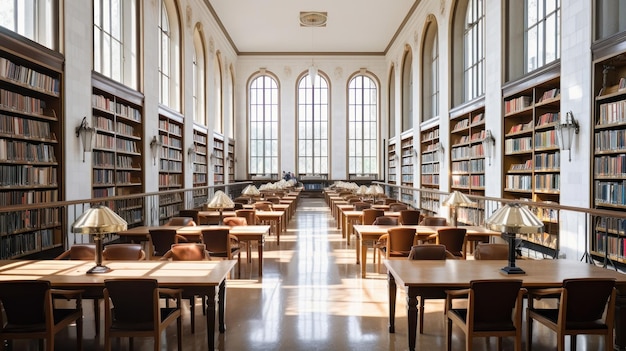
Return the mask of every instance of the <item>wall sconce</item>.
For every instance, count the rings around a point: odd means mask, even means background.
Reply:
[[[197,155],[195,148],[192,146],[191,145],[188,149],[187,154],[188,152],[188,158],[191,170],[192,169],[194,168],[194,164],[196,160],[196,153]]]
[[[151,142],[150,143],[150,149],[152,154],[153,160],[153,165],[156,165],[156,160],[159,154],[159,152],[162,146],[162,142],[156,137],[158,136],[153,136],[153,138]]]
[[[416,158],[419,157],[419,153],[414,147],[413,149],[413,153]]]
[[[492,135],[490,130],[486,129],[488,130],[485,130],[485,136],[483,140],[482,139],[482,144],[484,151],[485,156],[487,157],[489,166],[491,166],[491,159],[493,154],[495,143],[495,139]]]
[[[444,146],[440,143],[439,143],[437,148],[438,154],[439,159],[440,163],[444,163],[445,159],[445,150]]]
[[[579,124],[573,116],[572,112],[568,111],[566,114],[565,121],[555,126],[555,130],[557,135],[557,139],[561,150],[567,150],[569,153],[569,160],[571,163],[571,148],[573,140],[574,134],[579,134]]]
[[[83,162],[85,162],[85,152],[93,152],[94,136],[97,130],[93,127],[89,127],[86,115],[82,120],[80,125],[76,129],[76,136],[81,139],[83,150]]]

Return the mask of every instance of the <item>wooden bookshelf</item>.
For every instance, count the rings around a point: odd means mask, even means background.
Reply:
[[[193,148],[195,152],[195,156],[193,160],[192,168],[193,176],[193,188],[204,187],[208,186],[208,157],[207,144],[208,136],[206,127],[194,126],[193,137]],[[193,200],[194,208],[198,208],[208,201],[208,189],[197,189],[193,191]]]
[[[626,209],[626,141],[626,85],[626,52],[616,52],[613,47],[597,49],[593,56],[602,58],[594,60],[594,126],[592,175],[593,179],[592,195],[595,208],[622,211]],[[601,256],[607,255],[613,262],[626,263],[626,220],[595,219],[590,240],[591,245],[590,250],[592,255]]]
[[[414,154],[413,137],[411,133],[410,135],[402,136],[401,141],[400,163],[401,165],[401,186],[414,187]],[[401,201],[408,204],[413,204],[413,190],[401,189]]]
[[[484,99],[475,103],[455,109],[450,114],[450,158],[451,162],[450,187],[452,191],[458,191],[468,194],[485,196],[485,169],[487,162],[483,142],[486,137]],[[484,209],[481,205],[472,207],[457,207],[457,222],[467,225],[480,225],[484,223]]]
[[[229,139],[228,144],[227,158],[228,174],[228,183],[234,183],[235,179],[235,140],[231,139]]]
[[[92,79],[92,116],[91,125],[96,128],[95,140],[92,158],[92,198],[105,198],[122,195],[137,194],[144,192],[143,181],[144,177],[142,168],[143,162],[142,141],[143,135],[142,106],[143,96],[109,79],[94,73]],[[143,199],[129,199],[131,200],[108,201],[104,203],[128,222],[129,226],[142,225],[144,220]]]
[[[61,55],[5,29],[0,27],[0,154],[1,170],[0,205],[4,207],[16,205],[56,202],[63,199],[63,188],[62,148],[59,142],[63,135],[63,99],[62,95],[63,71],[63,59]],[[29,210],[0,213],[0,259],[13,259],[35,254],[63,246],[64,240],[62,220],[62,209],[55,208],[43,210]]]
[[[388,164],[387,171],[387,182],[394,184],[397,180],[396,176],[397,172],[397,163],[396,144],[395,139],[391,139],[388,144],[387,149],[387,160]]]
[[[225,184],[225,157],[224,138],[221,134],[214,133],[213,138],[213,153],[211,156],[211,162],[213,166],[214,176],[214,185],[218,185]]]
[[[555,127],[560,122],[560,81],[557,68],[541,75],[533,76],[522,82],[512,85],[505,90],[503,102],[504,127],[503,186],[503,197],[515,199],[552,203],[558,203],[560,191],[560,154]],[[527,248],[557,257],[559,248],[558,238],[559,234],[558,212],[532,208],[545,225],[545,233],[524,237]]]
[[[169,115],[159,114],[159,141],[162,142],[159,161],[159,190],[165,190],[182,189],[183,185],[183,121],[181,117],[173,115]],[[181,192],[172,194],[159,195],[159,220],[162,224],[178,213],[184,206]]]
[[[420,135],[421,178],[420,176],[421,188],[429,188],[439,190],[440,166],[441,149],[439,137],[439,125],[436,125],[423,128]],[[420,208],[425,212],[424,215],[433,215],[439,212],[440,204],[439,195],[427,193],[420,193]]]

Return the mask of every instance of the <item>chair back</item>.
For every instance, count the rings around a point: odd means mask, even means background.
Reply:
[[[516,279],[495,279],[493,280],[476,280],[470,282],[470,296],[468,314],[473,311],[474,330],[480,330],[486,327],[493,330],[494,326],[501,325],[511,325],[513,322],[513,311],[517,303],[522,304],[520,289],[522,288],[522,280]]]
[[[364,225],[369,225],[373,224],[375,220],[379,217],[384,216],[384,212],[383,210],[367,208],[367,209],[362,210],[362,214],[361,223]]]
[[[0,300],[5,312],[6,320],[3,320],[3,316],[0,316],[0,321],[3,322],[0,329],[6,324],[16,326],[24,326],[24,327],[36,325],[43,327],[51,322],[52,315],[52,311],[47,309],[48,305],[46,299],[50,299],[49,293],[50,289],[50,282],[42,280],[17,280],[15,281],[4,281],[0,282]]]
[[[420,218],[420,211],[418,210],[406,209],[400,211],[399,210],[400,214],[398,218],[398,222],[403,225],[415,225],[419,224]]]
[[[269,196],[265,198],[265,201],[269,202],[273,204],[279,204],[280,202],[280,197],[276,196]]]
[[[96,255],[96,248],[95,244],[73,244],[69,249],[58,256],[54,259],[60,259],[81,260],[94,260]]]
[[[149,232],[150,238],[149,240],[152,244],[154,248],[153,256],[162,256],[170,249],[172,245],[178,242],[177,232],[176,229],[150,229]]]
[[[392,212],[397,212],[408,209],[408,208],[407,204],[395,202],[397,203],[393,203],[389,204],[389,210]]]
[[[156,279],[104,279],[104,294],[105,300],[110,299],[114,307],[113,320],[113,324],[137,324],[141,325],[148,330],[152,330],[156,320],[156,314],[158,314],[158,283]]]
[[[466,228],[442,228],[437,230],[438,234],[438,244],[444,245],[449,252],[458,257],[464,257],[466,238]]]
[[[248,225],[257,225],[256,212],[254,209],[242,209],[240,210],[236,210],[235,212],[237,217],[241,217],[245,218]]]
[[[435,244],[425,244],[421,245],[416,245],[412,246],[408,258],[410,260],[445,260],[447,256],[446,249],[445,245]]]
[[[194,209],[187,209],[185,210],[180,210],[179,212],[179,216],[182,217],[190,217],[196,224],[200,224],[199,215],[199,211]]]
[[[385,198],[383,204],[388,205],[390,205],[397,202],[397,200],[393,198]]]
[[[229,226],[245,226],[247,225],[247,221],[245,217],[224,217],[223,220],[223,224]]]
[[[394,257],[408,257],[414,242],[416,232],[416,228],[400,227],[396,227],[388,229],[388,237],[386,247],[386,254],[387,258]]]
[[[234,203],[247,204],[250,202],[248,197],[242,196],[232,199]]]
[[[198,224],[196,223],[192,217],[173,217],[164,225],[167,226],[194,226]]]
[[[509,251],[508,244],[486,243],[478,243],[474,251],[474,259],[479,260],[507,260]]]
[[[354,202],[353,204],[355,212],[356,211],[358,211],[371,208],[371,203],[364,202],[358,201],[360,202]]]
[[[273,211],[273,207],[271,202],[265,201],[260,201],[253,204],[255,210],[264,211]]]
[[[375,225],[399,225],[398,218],[389,216],[378,216],[380,217],[376,217],[376,218],[372,224]]]
[[[244,207],[242,203],[235,202],[233,207],[232,210],[235,211],[241,209],[245,208]]]
[[[428,216],[424,217],[421,224],[427,226],[447,226],[447,219],[443,217],[435,217]]]
[[[224,257],[231,258],[231,247],[229,230],[224,228],[211,228],[202,230],[202,238],[207,250],[211,256],[220,257]]]
[[[361,202],[361,201],[360,197],[356,196],[349,196],[351,197],[347,197],[346,200],[349,204],[353,204],[357,202]]]
[[[140,244],[109,244],[103,249],[102,255],[104,260],[141,260],[145,259],[145,253]]]
[[[193,243],[183,243],[179,244],[173,244],[168,252],[163,255],[162,260],[183,261],[195,261],[210,260],[210,255],[206,249],[205,244]]]
[[[597,278],[586,278],[584,279],[565,279],[563,282],[563,287],[566,292],[566,304],[565,319],[568,325],[571,323],[587,323],[582,325],[594,324],[602,318],[608,303],[615,303],[614,298],[611,299],[616,280],[611,279]]]

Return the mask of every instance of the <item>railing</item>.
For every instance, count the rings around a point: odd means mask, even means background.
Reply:
[[[372,182],[382,186],[388,196],[400,201],[402,193],[413,192],[413,199],[409,205],[423,211],[428,215],[437,215],[451,218],[456,210],[458,225],[484,225],[485,220],[502,205],[509,203],[524,203],[544,222],[545,229],[543,234],[520,236],[526,255],[539,258],[564,258],[568,256],[589,262],[595,262],[605,267],[610,265],[616,268],[626,268],[626,212],[594,209],[560,205],[556,203],[508,199],[474,195],[466,195],[476,203],[475,205],[450,209],[441,205],[450,193],[431,189],[416,188],[380,182]]]
[[[40,257],[49,257],[49,251],[60,251],[75,243],[84,243],[93,240],[87,235],[71,233],[71,224],[87,209],[96,205],[105,205],[113,210],[128,222],[130,227],[141,225],[160,225],[169,217],[175,216],[178,210],[196,208],[207,202],[217,190],[222,190],[233,198],[239,196],[244,187],[252,182],[248,181],[228,184],[127,195],[56,202],[9,206],[0,208],[0,259],[18,258],[27,256]],[[105,242],[116,240],[118,235],[112,233],[105,236]],[[25,195],[24,201],[33,201]],[[170,199],[181,199],[174,202]]]

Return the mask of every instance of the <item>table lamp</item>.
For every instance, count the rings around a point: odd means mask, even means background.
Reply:
[[[384,190],[380,185],[374,184],[369,187],[367,193],[373,196],[374,203],[376,203],[377,198],[377,194],[378,195],[384,194]]]
[[[94,235],[94,240],[96,244],[96,265],[87,271],[88,274],[101,273],[106,273],[112,270],[109,267],[102,265],[102,254],[103,248],[102,244],[103,234],[120,232],[127,229],[127,222],[113,211],[109,208],[103,205],[90,208],[80,215],[72,225],[72,233]]]
[[[244,188],[241,194],[244,196],[248,197],[248,203],[251,203],[253,197],[258,196],[260,195],[260,191],[257,189],[255,185],[251,184]]]
[[[362,201],[367,194],[368,188],[366,185],[361,185],[356,191],[356,195],[359,195],[361,200]]]
[[[213,197],[207,205],[207,208],[213,209],[217,209],[219,212],[219,225],[223,225],[223,209],[228,208],[234,208],[234,202],[230,198],[230,197],[220,190],[219,190],[214,193]]]
[[[505,274],[526,274],[521,268],[515,266],[515,246],[514,242],[517,234],[524,234],[543,233],[544,229],[544,225],[542,221],[525,206],[523,206],[518,203],[509,203],[495,211],[485,222],[486,227],[491,230],[501,232],[503,237],[507,239],[509,243],[508,266],[501,269]]]
[[[443,202],[443,206],[448,206],[452,211],[452,221],[454,226],[457,227],[457,206],[467,206],[475,204],[475,202],[468,198],[465,194],[458,191],[453,191]]]

